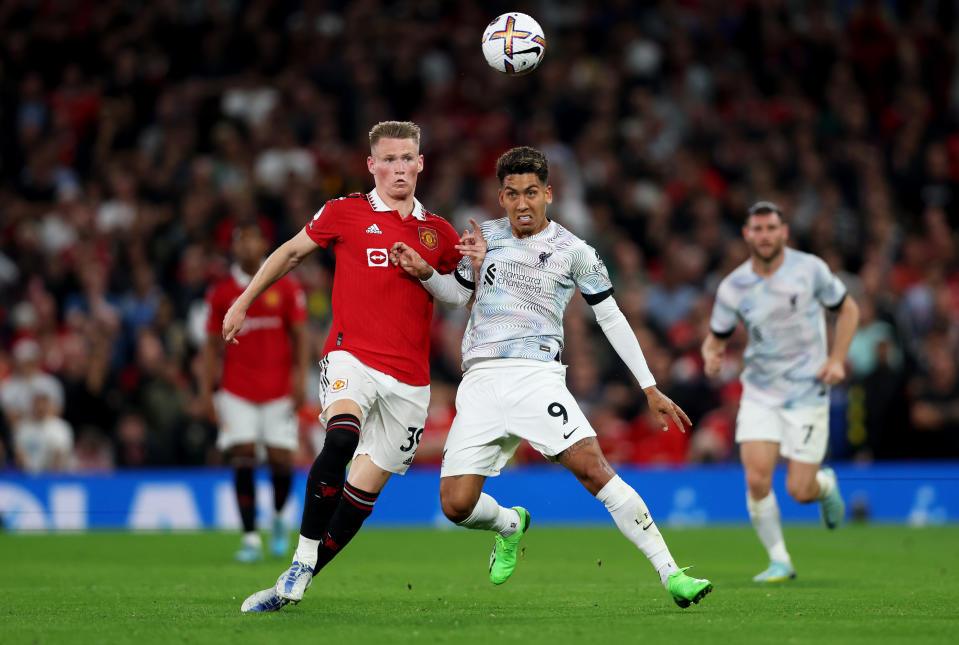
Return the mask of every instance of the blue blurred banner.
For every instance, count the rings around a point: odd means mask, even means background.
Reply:
[[[6,530],[45,530],[128,529],[143,530],[234,528],[239,526],[231,472],[225,469],[185,469],[177,470],[136,470],[96,476],[32,476],[15,473],[0,473],[0,517]],[[849,514],[876,521],[902,523],[919,526],[959,521],[959,462],[881,464],[866,466],[836,466]],[[658,523],[677,526],[748,522],[742,470],[737,464],[659,469],[621,468],[620,475],[644,497]],[[610,522],[603,505],[591,496],[560,466],[514,468],[488,481],[485,489],[506,507],[521,504],[532,512],[538,524],[593,524]],[[377,503],[369,525],[447,526],[438,502],[439,471],[422,468],[392,479]],[[789,499],[785,491],[785,470],[776,472],[775,487],[785,521],[818,521],[818,505],[801,506]],[[260,524],[265,526],[272,516],[272,494],[266,470],[259,471],[257,482],[257,499]],[[293,526],[299,524],[305,473],[298,472],[285,515]]]

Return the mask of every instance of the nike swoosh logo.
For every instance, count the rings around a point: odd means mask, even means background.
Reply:
[[[572,429],[569,433],[565,434],[563,434],[563,438],[566,439],[568,439],[577,429],[578,431],[579,426],[575,427],[577,428]]]
[[[651,521],[650,520],[649,524],[645,525],[642,527],[643,531],[645,531],[652,526],[653,522]]]
[[[527,49],[519,51],[515,51],[513,55],[519,55],[529,53],[534,53],[538,55],[541,50],[539,47],[532,47]]]

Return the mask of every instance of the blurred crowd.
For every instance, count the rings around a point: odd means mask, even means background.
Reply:
[[[494,159],[514,144],[536,145],[550,157],[555,200],[548,213],[596,247],[609,265],[619,303],[636,331],[661,389],[689,412],[694,431],[662,433],[646,416],[644,397],[599,330],[585,301],[575,296],[565,318],[568,379],[612,461],[639,463],[735,461],[733,435],[743,334],[738,331],[720,379],[704,379],[699,353],[718,280],[748,257],[739,231],[748,205],[758,198],[776,201],[786,213],[794,246],[821,255],[848,286],[864,313],[848,359],[849,380],[832,394],[831,459],[959,458],[959,81],[956,1],[830,0],[444,2],[281,0],[6,0],[0,4],[0,378],[0,465],[28,470],[106,471],[118,467],[221,463],[197,391],[207,287],[228,270],[234,223],[256,220],[277,245],[298,231],[328,198],[369,189],[367,130],[377,120],[412,119],[422,126],[426,164],[417,190],[420,201],[462,230],[468,218],[498,218]],[[453,410],[466,312],[438,310],[433,333],[433,401],[417,464],[438,463]],[[478,42],[488,20],[507,10],[523,10],[541,21],[549,46],[540,70],[518,79],[488,69]],[[312,357],[317,360],[329,325],[333,258],[321,250],[294,273],[307,292]],[[314,375],[302,413],[301,463],[310,463],[321,440]],[[542,459],[521,449],[517,461]]]

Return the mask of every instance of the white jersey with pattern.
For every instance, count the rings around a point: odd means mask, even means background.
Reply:
[[[748,335],[748,342],[744,353],[743,398],[768,406],[798,408],[825,404],[828,400],[828,387],[816,378],[816,374],[827,358],[827,341],[824,308],[839,308],[846,295],[846,288],[821,258],[786,247],[783,264],[768,279],[753,272],[751,260],[747,260],[728,275],[719,285],[710,322],[711,332],[720,337],[726,337],[733,332],[739,319],[743,322]]]
[[[474,280],[472,263],[469,257],[463,257],[457,268],[457,277],[465,286],[477,283],[476,296],[462,344],[463,370],[480,360],[494,358],[525,358],[546,361],[559,360],[563,345],[563,313],[577,286],[590,304],[596,304],[612,294],[612,287],[606,267],[599,255],[591,246],[553,220],[540,233],[520,239],[513,236],[508,216],[482,223],[482,231],[488,246],[478,281]]]

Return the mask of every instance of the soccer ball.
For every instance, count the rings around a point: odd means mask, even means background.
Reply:
[[[517,12],[511,12],[500,15],[487,26],[482,39],[482,49],[487,62],[494,70],[510,75],[523,75],[533,71],[542,62],[546,48],[546,42],[543,30],[531,16]]]

